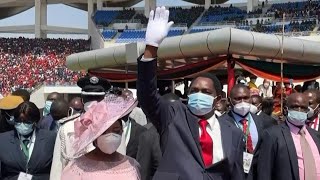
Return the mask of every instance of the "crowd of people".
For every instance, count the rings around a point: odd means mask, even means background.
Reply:
[[[256,86],[256,76],[250,75],[250,82],[242,75],[238,76],[227,97],[223,92],[220,80],[213,73],[200,73],[192,79],[190,84],[186,82],[185,93],[187,98],[184,102],[174,94],[160,95],[157,83],[157,49],[168,34],[173,23],[169,21],[169,12],[164,6],[150,12],[150,19],[146,33],[146,46],[143,56],[138,57],[137,94],[136,100],[130,90],[116,87],[104,79],[89,75],[78,79],[77,84],[81,90],[81,97],[75,97],[69,102],[64,99],[63,95],[56,92],[48,94],[44,108],[40,109],[30,101],[30,93],[23,89],[19,89],[0,100],[0,160],[1,166],[0,179],[11,180],[92,180],[116,179],[121,180],[210,180],[214,179],[225,180],[320,180],[320,130],[319,126],[320,102],[319,82],[309,81],[302,86],[294,86],[287,81],[283,86],[279,81],[273,89],[270,81],[265,79],[262,85]]]
[[[45,83],[55,85],[63,85],[67,84],[70,85],[75,83],[83,74],[80,72],[76,72],[68,70],[65,65],[65,61],[67,56],[74,53],[85,51],[90,49],[90,43],[86,40],[58,39],[30,39],[20,37],[22,38],[0,38],[0,82],[0,92],[2,95],[6,95],[16,89],[23,88],[31,91],[39,85]]]

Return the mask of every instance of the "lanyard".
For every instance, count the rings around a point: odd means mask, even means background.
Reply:
[[[246,152],[248,152],[247,145],[248,142],[247,141],[250,131],[250,126],[252,119],[249,115],[248,120],[248,125],[246,131],[244,135],[244,139],[246,147]],[[243,127],[242,123],[241,125],[237,122],[235,122],[237,127],[241,129],[242,129],[242,130],[243,132]],[[242,124],[242,128],[241,127]]]

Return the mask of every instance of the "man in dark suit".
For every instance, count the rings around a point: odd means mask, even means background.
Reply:
[[[56,92],[54,92],[49,94],[45,102],[45,107],[42,109],[40,109],[40,112],[42,116],[40,121],[39,124],[39,128],[42,129],[50,130],[51,126],[54,121],[50,113],[50,110],[53,102],[58,99],[63,99],[63,96],[60,94]]]
[[[15,119],[15,130],[0,134],[0,140],[2,145],[0,147],[0,164],[1,168],[0,173],[0,179],[5,180],[10,180],[25,179],[23,173],[25,173],[33,176],[31,180],[49,180],[49,177],[51,166],[54,146],[56,135],[55,133],[49,131],[36,128],[36,124],[40,119],[40,113],[36,105],[30,102],[24,102],[18,106],[17,110],[14,115]]]
[[[262,109],[262,104],[263,98],[261,96],[257,95],[253,95],[251,96],[252,102],[252,106],[253,104],[256,108],[257,106],[257,112],[253,114],[255,114],[259,116],[266,121],[268,121],[275,125],[279,124],[277,122],[277,121],[270,116],[263,112]]]
[[[251,167],[247,167],[246,174],[247,179],[256,179],[254,175],[256,174],[257,157],[259,156],[259,146],[261,139],[261,135],[265,129],[273,125],[272,121],[269,120],[271,118],[263,119],[255,114],[249,112],[252,107],[252,100],[250,96],[250,91],[248,87],[242,84],[237,84],[231,89],[230,95],[229,102],[230,100],[231,109],[228,113],[220,117],[221,120],[230,122],[233,126],[238,128],[242,131],[245,136],[245,140],[246,148],[244,149],[245,153],[251,154],[251,159],[253,154],[256,156],[252,160]]]
[[[295,93],[288,97],[287,104],[288,113],[286,122],[268,129],[263,133],[258,164],[258,180],[282,180],[286,179],[295,180],[316,180],[320,179],[320,135],[316,133],[317,132],[304,124],[307,119],[308,110],[308,99],[305,94]]]
[[[304,94],[308,97],[309,101],[309,107],[310,111],[308,114],[308,116],[307,125],[313,129],[314,129],[320,133],[320,121],[319,117],[320,111],[320,91],[315,89],[311,89],[304,92]]]
[[[233,179],[242,180],[244,176],[242,164],[243,142],[243,136],[241,131],[225,121],[218,121],[215,117],[213,108],[217,98],[221,93],[221,85],[218,79],[214,75],[208,74],[201,75],[193,80],[190,87],[188,95],[188,106],[184,105],[180,100],[172,103],[165,100],[160,96],[157,90],[157,79],[156,75],[157,67],[157,63],[156,59],[158,46],[167,35],[173,22],[168,22],[170,12],[163,7],[156,9],[157,12],[151,11],[146,35],[146,42],[147,46],[143,57],[138,59],[138,71],[137,94],[140,105],[157,129],[161,138],[160,144],[163,152],[163,156],[157,171],[154,176],[153,180],[176,180],[180,179],[187,180],[208,180],[212,179],[219,180]]]

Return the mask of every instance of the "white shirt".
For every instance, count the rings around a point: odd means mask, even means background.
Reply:
[[[216,118],[214,114],[212,117],[207,120],[208,122],[208,126],[207,124],[206,130],[210,136],[213,142],[213,161],[212,163],[214,164],[220,161],[224,158],[221,136],[221,130],[219,122]],[[199,137],[201,137],[202,133],[202,131],[200,127],[199,128]]]

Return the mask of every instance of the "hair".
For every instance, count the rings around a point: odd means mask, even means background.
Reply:
[[[57,100],[53,102],[51,107],[50,109],[50,113],[54,120],[59,120],[68,116],[69,106],[68,102],[66,100],[62,99],[57,99]]]
[[[222,93],[222,86],[219,80],[216,75],[215,75],[211,73],[205,72],[207,73],[203,73],[195,77],[192,81],[190,85],[190,87],[191,87],[194,81],[198,78],[206,78],[210,79],[213,83],[213,85],[216,91],[217,95],[221,95]]]
[[[99,102],[104,99],[105,95],[83,95],[81,96],[83,103],[85,103],[93,101],[98,101]]]
[[[24,101],[30,101],[30,94],[27,90],[23,89],[17,89],[16,91],[12,92],[12,95],[18,96],[22,97]]]
[[[257,95],[253,95],[251,96],[252,100],[253,98],[257,98],[262,104],[263,98],[261,96]]]
[[[320,103],[320,91],[316,89],[309,89],[303,92],[306,93],[310,93],[315,94],[316,98],[316,102],[319,103]]]
[[[231,98],[234,97],[235,92],[238,88],[239,89],[243,88],[248,90],[250,95],[250,88],[249,90],[248,86],[245,85],[240,83],[241,84],[238,84],[234,85],[230,93],[230,96]]]
[[[47,96],[47,100],[50,96],[57,96],[57,99],[63,99],[63,95],[57,92],[53,92],[51,93]]]
[[[23,114],[32,120],[33,122],[38,123],[40,120],[40,112],[38,108],[34,103],[30,102],[23,102],[17,107],[14,113],[14,117],[17,119],[19,118],[21,114]]]
[[[273,111],[274,103],[273,98],[264,98],[262,101],[261,106],[261,110],[266,114],[270,116],[271,116],[271,115]]]

